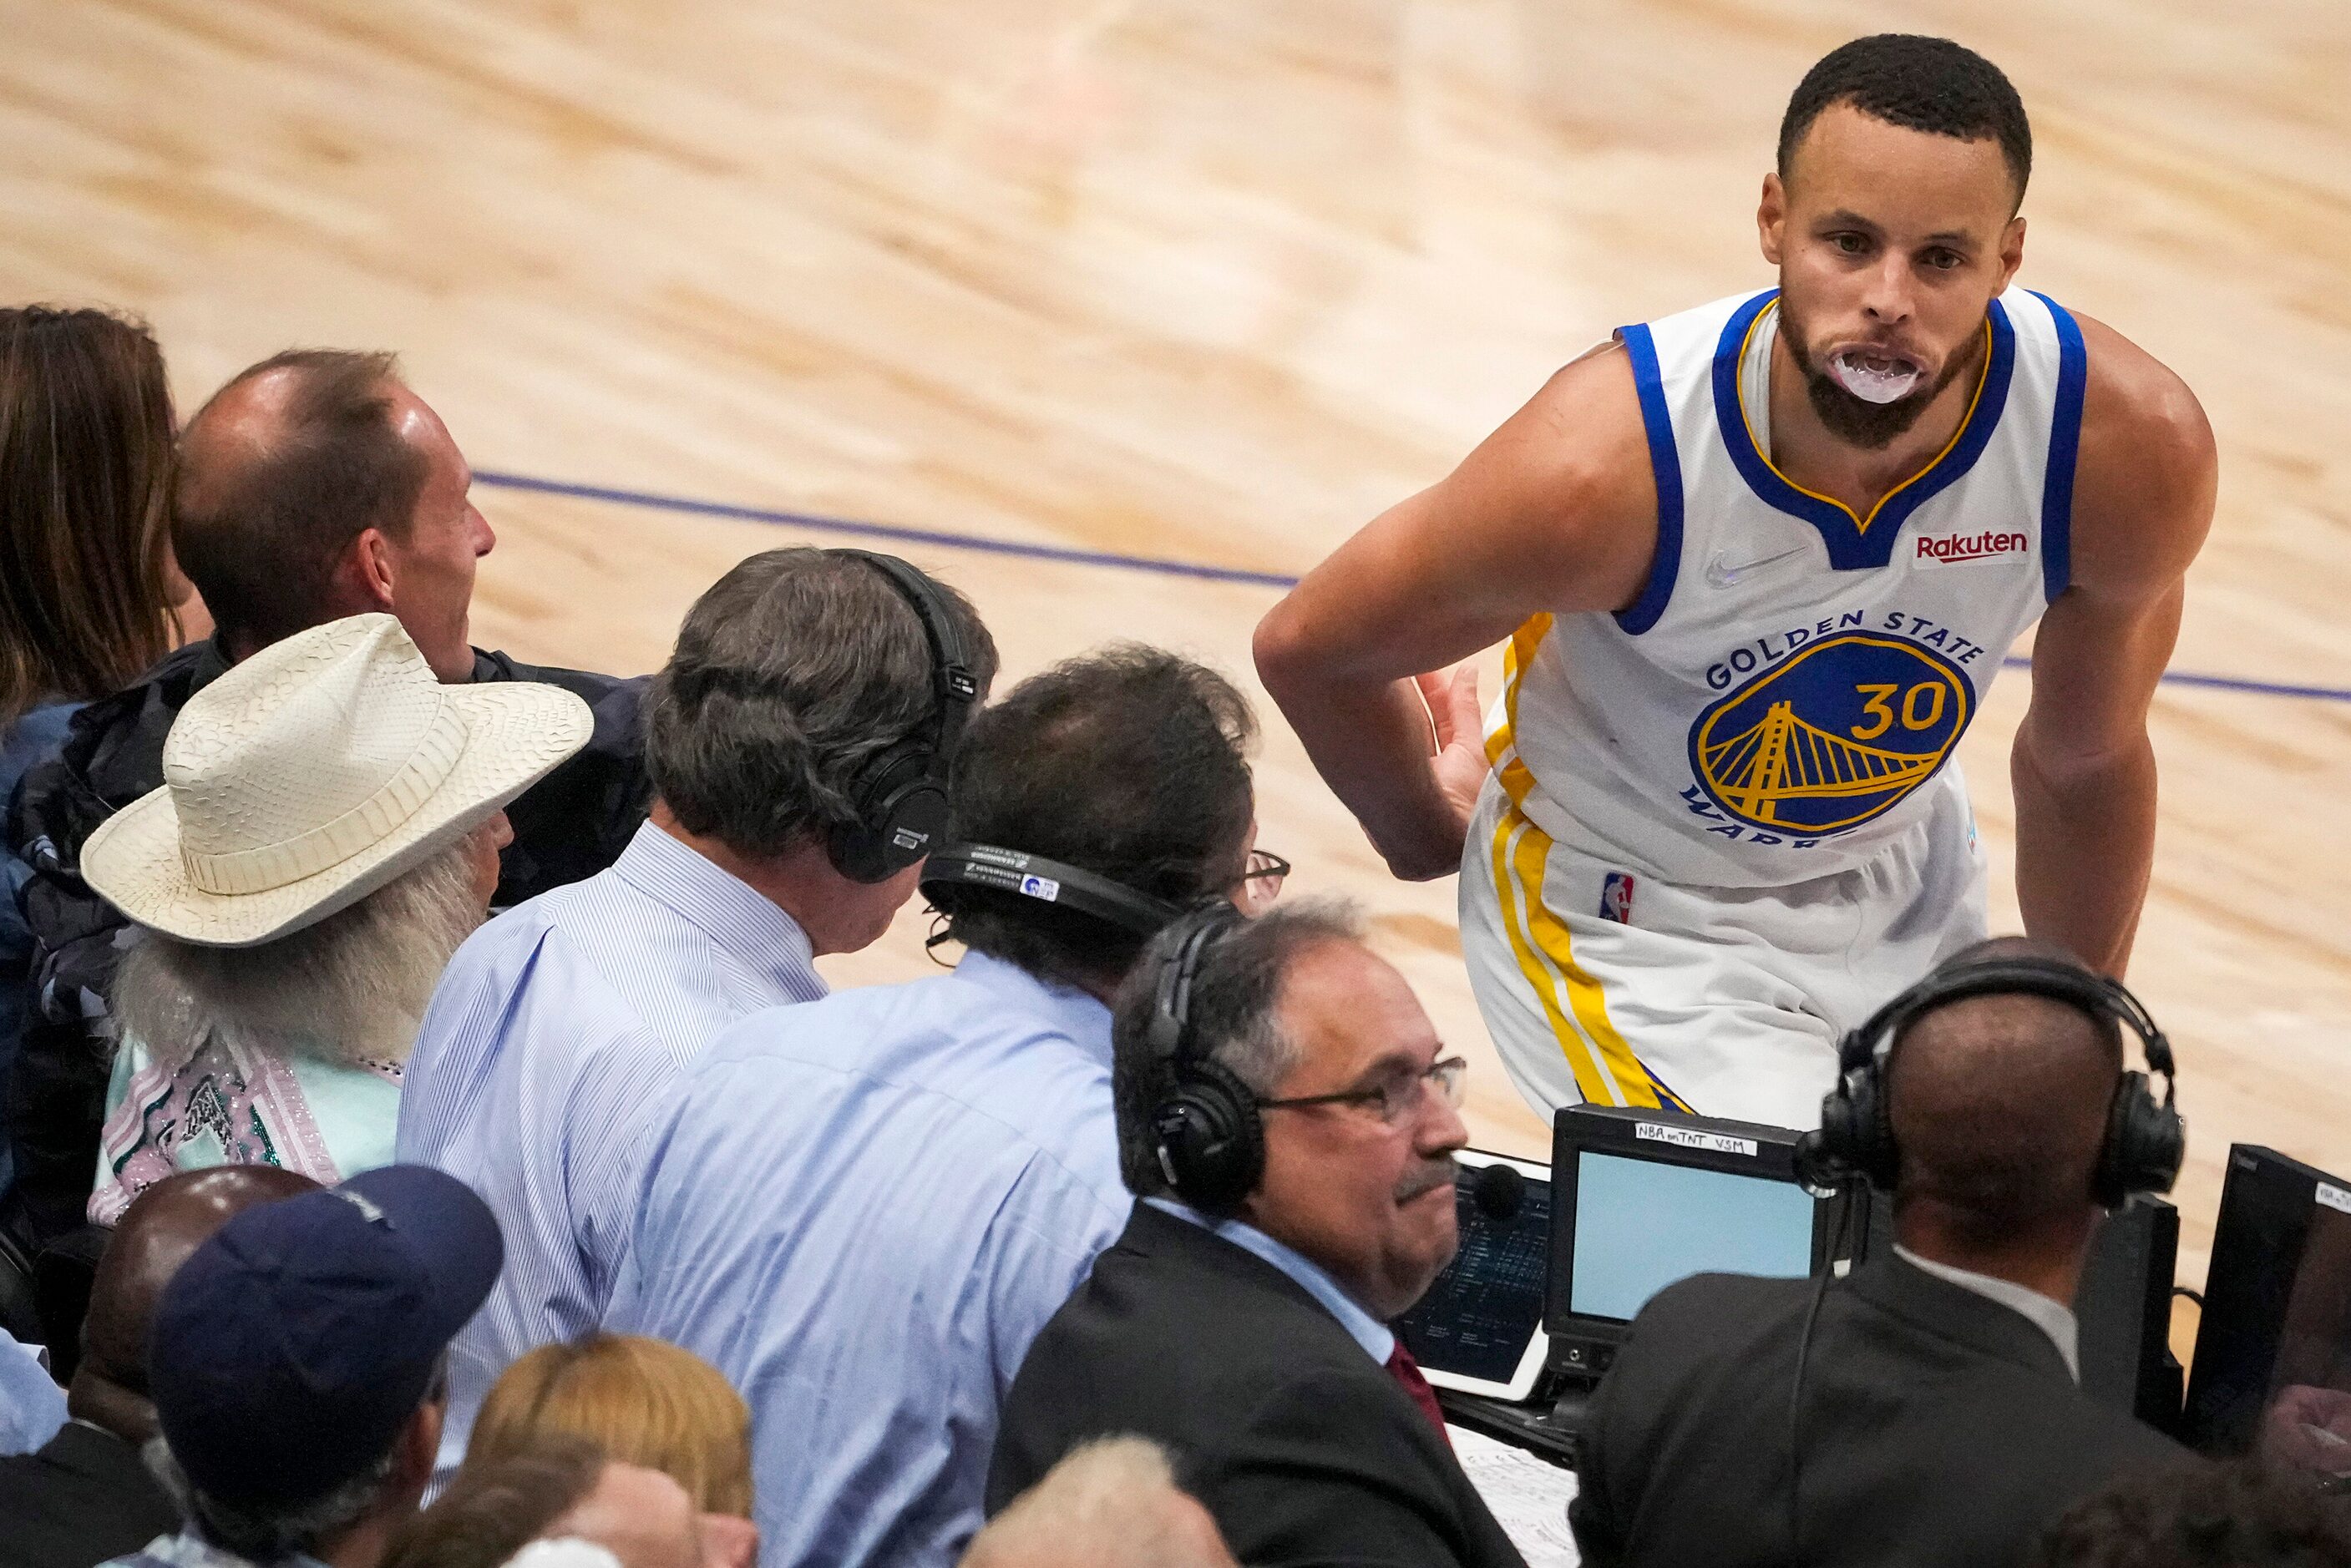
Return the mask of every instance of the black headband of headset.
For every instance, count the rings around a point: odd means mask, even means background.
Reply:
[[[2066,961],[2029,955],[1976,960],[1939,969],[1892,1000],[1844,1038],[1840,1069],[1850,1073],[1886,1053],[1899,1033],[1927,1013],[1962,999],[1994,994],[2034,994],[2072,1006],[2100,1023],[2121,1023],[2139,1036],[2149,1069],[2167,1079],[2167,1104],[2175,1064],[2169,1043],[2138,1000],[2118,982]]]
[[[897,556],[858,549],[838,548],[829,553],[862,560],[883,573],[913,608],[926,638],[932,656],[935,711],[919,733],[935,758],[934,771],[939,770],[953,754],[970,710],[978,699],[978,685],[969,669],[953,616],[936,585],[925,573]]]
[[[939,887],[969,886],[989,888],[1066,908],[1148,938],[1175,921],[1183,912],[1176,904],[1141,893],[1112,879],[1074,866],[1017,850],[983,844],[956,844],[931,852],[919,882],[926,892]]]
[[[1154,1012],[1146,1040],[1154,1060],[1164,1069],[1175,1065],[1183,1054],[1189,1033],[1190,995],[1203,954],[1209,943],[1243,918],[1231,904],[1220,900],[1186,915],[1181,938],[1161,961],[1156,978]]]

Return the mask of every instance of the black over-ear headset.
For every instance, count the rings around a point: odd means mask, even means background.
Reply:
[[[1807,1186],[1824,1191],[1865,1180],[1876,1189],[1891,1192],[1898,1174],[1899,1152],[1892,1132],[1886,1090],[1886,1064],[1897,1035],[1928,1012],[1966,998],[1991,994],[2033,994],[2066,1003],[2099,1021],[2114,1020],[2139,1036],[2149,1072],[2126,1071],[2113,1096],[2093,1179],[2093,1196],[2106,1208],[2120,1207],[2130,1194],[2168,1191],[2183,1162],[2185,1122],[2175,1107],[2174,1059],[2170,1044],[2139,1002],[2120,983],[2070,963],[2029,955],[1948,963],[1892,1000],[1841,1042],[1838,1082],[1823,1101],[1821,1126],[1798,1142],[1797,1174]],[[2166,1085],[2159,1101],[2150,1087],[2150,1074],[2161,1075]]]
[[[885,554],[840,548],[828,553],[862,560],[880,572],[912,607],[926,637],[933,673],[933,714],[907,736],[881,751],[862,768],[849,789],[853,819],[829,831],[828,852],[834,867],[854,881],[877,884],[916,862],[945,836],[948,808],[946,769],[979,691],[944,595],[927,576],[905,561]]]
[[[1263,1175],[1265,1157],[1261,1116],[1255,1095],[1234,1073],[1196,1047],[1190,1016],[1191,994],[1204,951],[1244,919],[1230,904],[1220,900],[1186,917],[1180,935],[1161,961],[1155,981],[1154,1007],[1145,1041],[1160,1089],[1150,1116],[1150,1131],[1160,1172],[1178,1199],[1207,1214],[1229,1215],[1255,1188]]]

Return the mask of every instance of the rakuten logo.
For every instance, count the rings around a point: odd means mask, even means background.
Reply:
[[[2005,557],[2022,557],[2030,552],[2030,540],[2022,532],[1985,532],[1977,534],[1916,537],[1913,560],[1921,566],[1938,566]]]

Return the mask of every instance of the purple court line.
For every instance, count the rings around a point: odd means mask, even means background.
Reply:
[[[1296,586],[1294,576],[1172,559],[1023,542],[539,478],[517,473],[476,470],[473,477],[479,484],[664,511],[1061,563],[1284,589]],[[2351,689],[2273,681],[2172,670],[2162,676],[2163,684],[2286,698],[2351,703]],[[2002,662],[2009,668],[2030,669],[2030,659],[2011,656]]]

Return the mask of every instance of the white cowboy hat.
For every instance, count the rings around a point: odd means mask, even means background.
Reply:
[[[79,862],[85,881],[134,921],[193,944],[238,948],[269,941],[350,906],[457,840],[585,744],[593,729],[590,709],[579,697],[551,685],[518,682],[442,685],[394,617],[378,612],[330,622],[267,646],[193,695],[172,724],[162,753],[165,785],[117,812],[88,839]]]

